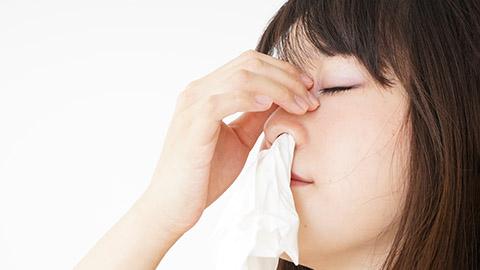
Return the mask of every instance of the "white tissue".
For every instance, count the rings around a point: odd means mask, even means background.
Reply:
[[[216,246],[213,260],[217,270],[276,270],[280,256],[283,252],[287,253],[296,266],[298,263],[298,254],[297,237],[299,221],[290,187],[290,178],[295,142],[292,135],[284,132],[275,140],[270,148],[260,151],[254,161],[248,166],[243,169],[235,181],[239,181],[237,189],[226,204],[215,229],[212,240]]]

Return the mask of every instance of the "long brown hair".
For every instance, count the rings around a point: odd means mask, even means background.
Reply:
[[[398,230],[387,258],[381,269],[479,269],[480,215],[479,199],[480,187],[480,0],[425,1],[411,0],[297,0],[286,2],[272,18],[258,42],[255,50],[270,55],[278,54],[280,59],[293,63],[300,67],[310,65],[309,58],[313,53],[307,49],[307,43],[323,54],[354,56],[363,64],[375,80],[387,89],[394,84],[388,77],[389,72],[393,72],[407,91],[409,99],[407,121],[411,128],[411,134],[405,201]],[[310,269],[281,259],[278,269]]]

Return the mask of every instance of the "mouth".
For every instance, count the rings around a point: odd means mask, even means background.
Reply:
[[[314,183],[312,180],[306,179],[302,177],[299,176],[293,172],[291,172],[291,177],[290,186],[298,186],[309,185]]]

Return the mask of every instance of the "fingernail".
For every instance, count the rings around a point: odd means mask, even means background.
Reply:
[[[301,79],[304,83],[305,85],[310,86],[313,84],[313,80],[307,75],[302,73],[301,75]]]
[[[270,104],[273,100],[268,96],[262,95],[257,95],[259,96],[255,96],[255,98],[256,102],[260,104],[261,105],[266,105]]]
[[[295,96],[294,98],[297,104],[302,110],[306,110],[309,106],[302,98],[296,95]]]

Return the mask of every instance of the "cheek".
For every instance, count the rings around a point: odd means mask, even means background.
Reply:
[[[299,241],[303,254],[327,255],[344,250],[372,243],[380,232],[387,230],[390,223],[395,222],[402,202],[404,178],[402,174],[406,158],[404,149],[408,144],[406,140],[407,136],[400,132],[400,124],[403,119],[403,113],[396,110],[389,110],[370,106],[358,107],[354,110],[333,111],[329,116],[328,108],[323,112],[320,125],[324,128],[311,130],[310,137],[317,140],[309,151],[315,153],[315,158],[310,159],[308,166],[315,169],[315,186],[310,189],[293,189],[297,209],[300,217]]]

